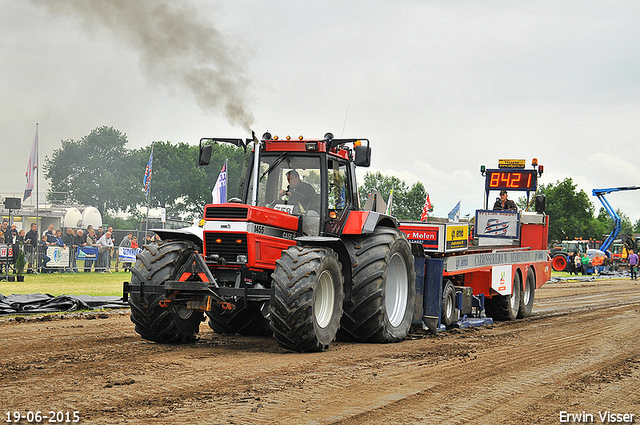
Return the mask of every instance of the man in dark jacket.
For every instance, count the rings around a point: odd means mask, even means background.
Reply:
[[[508,199],[508,195],[506,190],[502,190],[500,193],[500,197],[496,201],[493,208],[495,210],[512,210],[517,211],[517,206],[514,201]]]
[[[25,252],[27,259],[28,263],[27,268],[27,273],[32,273],[34,269],[35,260],[39,238],[36,223],[31,223],[30,230],[26,233],[25,238]]]

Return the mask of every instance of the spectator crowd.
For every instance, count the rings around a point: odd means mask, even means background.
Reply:
[[[9,227],[8,219],[4,219],[0,227],[0,244],[12,245],[14,262],[19,251],[24,250],[26,261],[26,273],[52,273],[56,271],[72,273],[77,273],[82,270],[86,272],[111,272],[113,268],[113,260],[115,260],[115,271],[117,272],[120,264],[119,257],[119,247],[139,249],[137,238],[132,232],[128,232],[117,245],[112,227],[99,226],[97,230],[89,224],[86,229],[76,228],[67,228],[64,234],[51,223],[44,232],[39,233],[37,223],[31,223],[29,232],[22,230],[18,231],[15,224]],[[47,264],[52,260],[47,253],[50,246],[56,246],[64,249],[68,248],[69,258],[68,264],[63,267],[48,267]],[[5,268],[12,262],[9,258],[0,259],[0,271],[4,272]],[[149,234],[144,241],[144,245],[157,242],[159,237],[154,238]],[[123,262],[122,266],[125,271],[131,268],[132,262]],[[82,267],[78,267],[78,260],[83,261]]]

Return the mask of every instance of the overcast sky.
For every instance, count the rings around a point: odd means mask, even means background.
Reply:
[[[21,196],[36,122],[39,126],[41,164],[65,139],[80,139],[98,126],[112,126],[127,134],[131,150],[158,140],[196,144],[201,137],[249,137],[248,126],[260,135],[267,130],[280,136],[320,138],[329,130],[337,136],[369,138],[373,150],[371,170],[398,177],[410,184],[423,182],[438,216],[444,216],[462,199],[462,216],[483,206],[483,179],[478,171],[481,164],[493,169],[500,158],[538,159],[546,168],[540,182],[550,184],[570,176],[600,209],[600,203],[590,194],[593,188],[640,185],[640,3],[636,1],[373,1],[249,1],[218,2],[197,0],[143,2],[71,0],[49,1],[0,0],[0,93],[1,195]],[[635,220],[640,219],[640,190],[609,195],[608,201]],[[125,167],[114,172],[144,175],[144,171]],[[41,200],[46,189],[41,173]]]

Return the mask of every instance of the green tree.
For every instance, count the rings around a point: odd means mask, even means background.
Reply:
[[[393,176],[390,177],[382,175],[380,171],[373,173],[368,171],[365,175],[363,184],[359,188],[359,190],[361,205],[365,204],[369,196],[374,190],[378,190],[382,195],[385,201],[387,203],[392,190],[394,191],[393,202],[394,205],[403,197],[407,190],[407,186],[405,182]]]
[[[100,210],[104,217],[109,217],[114,223],[117,213],[126,212],[139,217],[138,207],[144,207],[147,203],[142,182],[152,145],[136,150],[126,150],[127,139],[125,134],[111,127],[103,126],[93,130],[79,141],[70,140],[62,141],[60,148],[55,150],[51,158],[45,158],[45,177],[51,181],[49,196],[69,202],[94,206]],[[210,165],[204,168],[197,165],[198,147],[182,143],[174,144],[167,142],[154,142],[154,154],[149,203],[150,207],[165,207],[169,216],[187,216],[192,219],[201,216],[205,205],[213,200],[211,192],[226,159],[228,160],[227,177],[229,197],[237,196],[239,186],[244,180],[246,170],[245,165],[250,153],[229,144],[215,144]]]
[[[154,142],[153,169],[149,203],[151,207],[162,207],[166,209],[168,216],[186,215],[190,218],[201,217],[205,205],[212,202],[212,190],[225,161],[228,160],[227,169],[227,198],[237,196],[238,189],[244,178],[244,173],[247,156],[242,148],[226,144],[215,144],[210,164],[204,168],[197,164],[199,146],[192,146],[185,143]],[[138,159],[138,170],[144,170],[150,154],[151,146],[138,150],[135,154]]]
[[[421,217],[423,207],[426,201],[427,193],[422,182],[417,182],[405,193],[403,197],[398,200],[397,209],[394,208],[392,212],[398,219],[405,220],[415,220],[419,221]],[[429,211],[433,211],[433,204]],[[394,192],[394,199],[395,197],[395,190]]]
[[[572,239],[578,237],[585,238],[589,232],[589,227],[592,223],[594,208],[587,195],[583,190],[578,191],[571,177],[564,180],[545,185],[540,185],[538,192],[546,196],[546,210],[550,220],[549,229],[549,240],[557,240]]]
[[[92,130],[90,134],[77,141],[69,139],[61,142],[61,147],[55,150],[50,158],[46,157],[43,168],[45,177],[51,181],[48,197],[86,205],[92,205],[99,209],[103,214],[109,211],[128,211],[143,199],[130,189],[135,183],[132,175],[126,172],[132,167],[130,152],[125,148],[127,139],[125,134],[111,127],[104,126]]]
[[[367,172],[364,178],[364,182],[359,188],[361,204],[364,205],[367,200],[369,194],[376,190],[380,192],[387,203],[392,190],[393,190],[392,215],[401,220],[419,220],[426,199],[427,193],[422,183],[418,182],[413,185],[409,189],[405,182],[393,176],[385,176],[380,172],[371,173]],[[430,211],[434,210],[432,205]]]

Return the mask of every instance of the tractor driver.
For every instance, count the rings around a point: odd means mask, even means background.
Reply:
[[[500,197],[496,201],[493,208],[495,210],[517,210],[517,207],[514,201],[508,199],[508,195],[506,190],[500,190]]]
[[[308,183],[301,181],[299,173],[295,170],[291,170],[286,173],[287,180],[290,182],[286,190],[280,190],[279,195],[280,198],[285,195],[289,195],[292,200],[300,203],[304,209],[312,209],[316,207],[317,195],[312,185]]]

